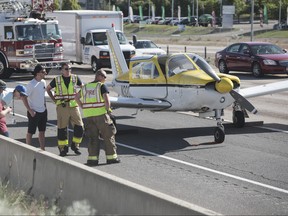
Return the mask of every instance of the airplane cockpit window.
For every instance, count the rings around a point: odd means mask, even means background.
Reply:
[[[195,67],[189,58],[183,54],[184,55],[179,55],[171,57],[168,64],[168,76],[173,76],[179,73],[181,73],[187,71],[193,70],[197,69]]]
[[[154,63],[150,62],[143,62],[139,63],[135,63],[133,66],[132,73],[132,78],[135,79],[154,79],[158,77],[159,77],[159,73],[157,69],[157,68]]]

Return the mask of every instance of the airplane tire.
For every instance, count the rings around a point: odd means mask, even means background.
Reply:
[[[225,134],[224,127],[217,127],[216,129],[215,127],[214,134],[214,139],[215,143],[220,143],[224,142],[225,138]]]
[[[244,112],[240,111],[234,111],[233,114],[233,123],[235,127],[240,128],[244,127],[245,123],[245,119]]]

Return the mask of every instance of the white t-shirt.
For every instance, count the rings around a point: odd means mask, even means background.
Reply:
[[[42,80],[38,82],[36,79],[32,79],[27,85],[26,87],[27,89],[28,101],[30,108],[37,112],[44,112],[46,109],[45,94],[46,90],[46,82],[43,78]]]

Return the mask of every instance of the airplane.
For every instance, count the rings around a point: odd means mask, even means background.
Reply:
[[[168,111],[191,111],[204,118],[209,117],[216,119],[217,125],[214,131],[214,143],[222,143],[225,139],[225,130],[223,124],[223,117],[224,109],[232,105],[233,107],[233,124],[239,128],[244,127],[245,123],[245,119],[248,115],[246,110],[256,115],[257,110],[246,98],[255,97],[288,90],[288,80],[242,89],[240,89],[240,79],[236,76],[220,73],[216,73],[212,67],[199,55],[192,53],[181,53],[155,56],[136,56],[131,59],[128,67],[120,47],[114,28],[107,30],[107,37],[110,50],[113,79],[109,85],[119,95],[116,97],[110,97],[112,108],[134,108],[142,110],[145,109],[153,112]]]

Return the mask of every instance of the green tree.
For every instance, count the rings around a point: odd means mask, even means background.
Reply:
[[[81,8],[81,7],[78,2],[78,0],[63,0],[62,3],[62,10],[80,10]]]

